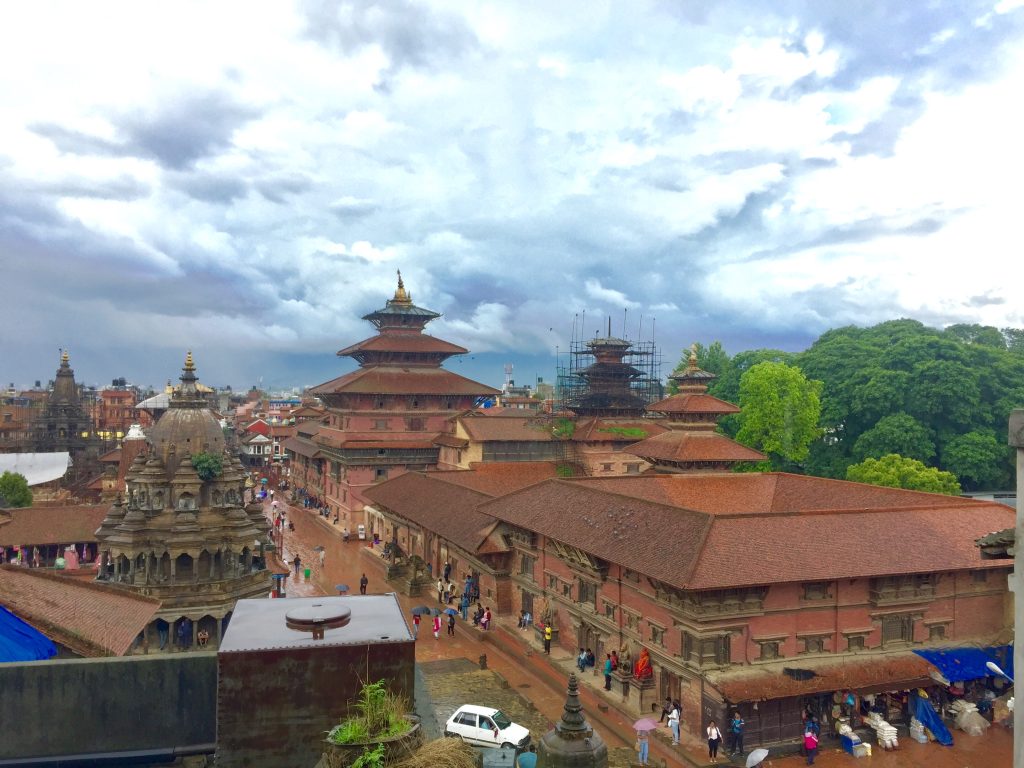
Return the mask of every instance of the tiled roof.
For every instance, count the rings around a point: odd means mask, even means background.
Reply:
[[[464,448],[468,446],[469,441],[463,438],[459,438],[449,433],[441,433],[433,440],[434,444],[444,446],[456,448]]]
[[[550,478],[557,477],[557,468],[555,462],[496,462],[492,463],[473,463],[471,470],[459,470],[430,472],[431,478],[459,485],[476,490],[494,497],[501,496]]]
[[[685,430],[670,430],[623,448],[624,452],[649,460],[660,460],[670,462],[732,461],[764,461],[766,456],[717,433]]]
[[[599,490],[584,483],[552,479],[482,504],[479,511],[515,525],[579,548],[607,561],[621,564],[628,568],[682,588],[695,562],[712,520],[707,515]]]
[[[667,428],[653,420],[638,419],[634,420],[613,420],[597,418],[586,418],[578,420],[572,439],[577,442],[609,442],[634,443],[645,438],[637,432],[641,432],[649,438],[665,432]]]
[[[362,368],[308,390],[312,394],[352,393],[373,394],[402,394],[473,395],[478,396],[499,394],[499,390],[471,380],[441,368],[425,367],[405,367],[378,366],[367,368]]]
[[[463,418],[459,422],[471,440],[483,442],[494,441],[538,442],[549,442],[554,439],[551,433],[551,423],[546,420],[522,416],[518,418]]]
[[[403,440],[401,435],[389,435],[387,440],[381,437],[373,440],[346,440],[331,446],[343,449],[363,450],[372,449],[390,449],[431,450],[435,448],[433,439],[425,440],[421,438],[413,440]]]
[[[116,464],[119,463],[121,455],[121,448],[116,448],[105,453],[98,458],[100,462]]]
[[[12,520],[0,526],[0,545],[7,546],[83,543],[97,542],[95,532],[105,516],[110,505],[83,505],[79,506],[66,506],[17,508],[5,510]]]
[[[648,412],[666,413],[730,414],[737,413],[741,410],[738,406],[708,394],[678,394],[647,406]]]
[[[777,583],[1001,567],[999,561],[983,560],[973,541],[986,533],[1012,525],[1015,513],[1002,504],[786,474],[709,474],[663,475],[547,481],[482,505],[480,511],[566,543],[684,589],[710,589]]]
[[[789,659],[762,665],[753,670],[749,667],[721,672],[710,672],[705,676],[731,704],[844,690],[861,690],[883,685],[892,685],[885,690],[910,688],[933,683],[929,676],[930,664],[921,657],[911,652],[894,654],[873,654],[850,658],[838,663],[832,660]],[[796,679],[782,671],[786,668],[813,671],[816,675],[808,679]]]
[[[316,458],[319,454],[319,447],[303,437],[291,437],[284,441],[282,446],[284,450],[292,451],[298,455],[308,458]]]
[[[387,334],[376,335],[336,352],[340,356],[348,356],[361,351],[435,353],[450,355],[466,354],[468,349],[429,335],[417,332],[413,333],[402,333],[395,331],[391,331]]]
[[[477,510],[479,503],[490,498],[487,494],[469,488],[431,478],[431,473],[410,472],[366,489],[364,495],[376,506],[384,507],[430,531],[441,533],[452,542],[469,552],[475,552],[493,527],[495,519]]]
[[[48,573],[42,570],[7,565],[0,567],[0,593],[7,608],[54,641],[85,657],[120,656],[127,652],[138,635],[153,618],[160,606],[159,601],[110,586]]]

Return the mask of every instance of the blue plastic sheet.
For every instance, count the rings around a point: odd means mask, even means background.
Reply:
[[[973,680],[995,674],[986,667],[987,662],[992,661],[1011,678],[1013,678],[1013,645],[983,648],[974,648],[970,647],[918,650],[914,652],[936,666],[945,678],[951,682]]]
[[[953,746],[953,740],[952,735],[928,699],[921,698],[912,693],[911,707],[915,717],[932,733],[937,742],[945,746]]]
[[[57,648],[47,637],[0,605],[0,662],[18,662],[44,660],[57,655]]]

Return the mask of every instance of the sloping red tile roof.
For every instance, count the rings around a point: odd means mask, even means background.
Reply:
[[[473,463],[471,470],[460,470],[440,471],[428,473],[431,478],[459,485],[479,491],[493,497],[502,496],[546,479],[557,477],[557,468],[555,462],[495,462],[493,463]]]
[[[599,490],[582,483],[558,479],[551,479],[480,505],[480,511],[512,524],[579,548],[601,558],[682,588],[697,558],[712,521],[707,515]]]
[[[337,352],[337,356],[348,356],[361,351],[439,353],[449,355],[467,354],[468,350],[460,346],[429,335],[417,332],[407,333],[394,330],[385,335],[377,335],[359,342]]]
[[[708,394],[677,394],[647,406],[646,411],[660,413],[680,413],[719,414],[723,415],[737,413],[741,410],[738,406]]]
[[[551,433],[551,423],[546,420],[522,416],[520,411],[520,418],[463,418],[459,422],[471,440],[484,442],[491,441],[539,442],[549,442],[554,439]]]
[[[282,445],[283,449],[294,452],[298,455],[308,458],[314,458],[318,457],[319,447],[303,437],[291,437],[284,441]]]
[[[0,526],[0,545],[8,546],[81,543],[97,542],[95,532],[105,516],[110,505],[65,506],[17,508],[5,510],[11,517],[10,522]]]
[[[621,478],[593,478],[549,480],[481,505],[479,511],[566,543],[683,589],[712,589],[764,584],[990,568],[1000,566],[999,561],[985,560],[973,543],[979,536],[1014,524],[1014,511],[997,503],[784,474],[647,475]]]
[[[634,443],[645,438],[636,434],[637,430],[643,432],[648,438],[666,432],[667,428],[655,421],[642,419],[632,420],[615,420],[596,418],[585,418],[578,421],[572,436],[573,440],[579,442],[609,442]]]
[[[474,395],[478,396],[499,394],[499,390],[471,380],[441,368],[423,367],[404,367],[377,366],[369,368],[362,368],[308,390],[312,394],[355,393],[372,394],[401,394]]]
[[[0,567],[0,593],[7,608],[54,641],[85,657],[120,656],[127,652],[138,635],[153,618],[160,606],[160,601],[111,586],[48,573],[43,570],[7,565]]]
[[[469,441],[463,438],[459,438],[449,433],[441,433],[433,440],[434,444],[444,446],[456,448],[464,448],[468,446]]]
[[[788,659],[759,666],[752,671],[750,667],[707,673],[706,677],[723,695],[732,704],[843,690],[856,691],[882,685],[890,686],[884,690],[898,690],[932,684],[929,662],[911,652],[894,654],[873,654],[850,658],[841,662],[829,660]],[[784,667],[815,671],[817,675],[806,680],[798,680],[783,673]]]
[[[421,439],[411,440],[403,440],[400,435],[389,435],[388,439],[362,440],[345,440],[335,446],[344,449],[403,449],[430,450],[436,447],[432,439],[426,440]]]
[[[670,430],[649,438],[635,443],[624,448],[624,452],[646,459],[674,462],[723,461],[764,461],[767,457],[758,451],[751,449],[715,432],[683,430]]]
[[[99,457],[99,462],[118,464],[121,457],[121,448],[116,448],[105,453]]]
[[[363,494],[376,506],[381,506],[432,532],[440,533],[468,552],[476,552],[495,523],[494,518],[477,510],[478,503],[491,498],[485,493],[452,483],[447,483],[431,477],[432,473],[409,472],[369,488]]]

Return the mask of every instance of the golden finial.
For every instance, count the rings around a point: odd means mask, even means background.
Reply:
[[[411,302],[411,296],[405,289],[400,270],[397,270],[398,280],[398,284],[393,301],[403,303],[407,303]]]
[[[690,352],[688,360],[688,368],[695,371],[698,367],[697,360],[697,344],[695,341],[690,347]]]
[[[69,355],[67,349],[62,349],[61,360],[61,365],[65,365],[69,364]]]
[[[191,350],[188,350],[185,361],[184,370],[188,372],[194,372],[195,370]]]

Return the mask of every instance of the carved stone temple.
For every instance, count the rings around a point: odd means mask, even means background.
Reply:
[[[260,503],[244,504],[246,473],[237,456],[226,450],[223,430],[198,389],[191,351],[186,358],[180,385],[174,390],[167,410],[147,433],[147,447],[136,456],[126,474],[126,498],[118,497],[97,532],[102,565],[97,579],[162,601],[158,614],[142,635],[140,650],[170,649],[183,650],[200,646],[217,647],[237,599],[267,596],[272,580],[264,559],[270,550],[269,527]]]

